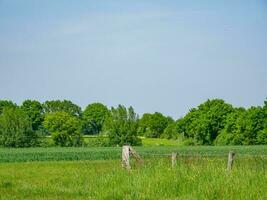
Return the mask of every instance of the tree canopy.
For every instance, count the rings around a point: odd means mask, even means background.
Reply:
[[[32,124],[32,129],[34,130],[38,130],[42,124],[44,115],[44,111],[43,107],[41,103],[35,100],[26,100],[22,103],[21,108],[28,116]]]
[[[141,140],[137,137],[138,123],[138,115],[133,111],[135,110],[131,107],[127,108],[121,105],[120,105],[116,108],[112,107],[110,112],[110,116],[107,119],[105,123],[105,129],[108,135],[110,142],[111,145],[117,145],[121,146],[125,144],[136,145],[137,145],[141,144]]]
[[[12,108],[17,107],[17,105],[11,101],[9,100],[0,100],[0,113],[1,115],[5,107],[6,109],[7,107],[10,108],[11,107]]]
[[[94,104],[89,104],[86,108],[83,113],[83,130],[85,134],[99,134],[102,130],[103,125],[105,121],[109,114],[109,112],[108,108],[104,105],[100,103],[92,103]]]
[[[35,100],[25,100],[20,106],[9,100],[0,100],[0,146],[13,147],[25,147],[49,144],[63,146],[77,146],[86,145],[83,139],[83,134],[92,134],[99,135],[97,144],[105,145],[121,145],[126,144],[137,145],[141,144],[140,136],[156,138],[178,139],[186,145],[246,145],[267,144],[267,100],[266,98],[262,106],[253,106],[249,108],[237,108],[221,99],[208,100],[196,107],[189,110],[187,114],[175,121],[170,117],[164,116],[161,112],[149,113],[144,113],[140,120],[132,107],[127,108],[122,105],[110,108],[100,103],[94,103],[90,104],[83,110],[77,105],[67,100],[54,100],[41,103]],[[88,139],[85,140],[89,144]]]
[[[209,100],[202,104],[196,108],[191,109],[189,113],[185,117],[178,120],[176,126],[178,134],[179,134],[186,138],[191,139],[193,144],[204,144],[211,145],[209,144],[224,145],[245,145],[262,144],[266,144],[267,137],[267,133],[266,129],[267,125],[266,100],[263,107],[252,107],[248,109],[242,108],[234,108],[230,105],[219,99],[215,99],[213,100]]]
[[[77,105],[68,100],[62,100],[64,101],[57,100],[53,100],[51,101],[45,101],[43,105],[44,111],[46,113],[50,113],[59,111],[63,111],[67,113],[68,113],[73,116],[80,117],[82,112],[80,107]]]
[[[143,115],[140,121],[139,127],[139,132],[140,132],[146,136],[149,137],[155,138],[160,137],[163,133],[168,124],[173,122],[173,119],[169,117],[166,117],[162,114],[158,112],[153,113],[155,114],[146,113]]]
[[[38,139],[38,135],[32,129],[31,123],[26,113],[21,109],[17,107],[7,107],[5,108],[4,108],[1,115],[0,116],[0,145],[6,147],[27,147],[34,146],[38,145],[39,140]]]
[[[252,107],[247,110],[241,108],[237,109],[229,115],[228,114],[225,126],[221,131],[219,135],[216,139],[216,144],[223,145],[244,145],[263,144],[267,144],[267,134],[266,130],[267,120],[267,116],[265,113],[263,108],[259,107]]]
[[[215,99],[213,100],[208,100],[202,104],[200,104],[197,108],[191,109],[187,115],[182,119],[177,121],[177,125],[178,133],[182,134],[186,137],[192,138],[196,144],[212,144],[218,135],[220,130],[223,129],[225,124],[227,115],[233,111],[233,107],[229,104],[225,103],[222,99]]]
[[[75,117],[66,112],[62,111],[58,111],[56,112],[50,113],[46,115],[43,124],[46,129],[50,132],[54,141],[56,145],[65,146],[81,146],[83,141],[82,135],[81,132],[81,124],[79,120]]]

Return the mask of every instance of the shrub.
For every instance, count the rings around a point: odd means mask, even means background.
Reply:
[[[51,133],[53,140],[54,141],[56,145],[63,146],[81,146],[83,143],[83,137],[81,133],[81,124],[78,118],[70,115],[70,114],[63,111],[59,111],[59,112],[50,113],[45,116],[44,123],[44,127]]]

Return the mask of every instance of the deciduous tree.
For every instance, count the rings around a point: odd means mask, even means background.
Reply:
[[[155,112],[154,114],[145,113],[141,119],[140,122],[140,127],[139,132],[143,132],[146,137],[159,138],[163,133],[168,124],[174,121],[170,117],[166,117],[160,113],[159,112]]]
[[[94,104],[89,104],[86,108],[83,113],[83,130],[85,134],[99,134],[102,130],[103,125],[105,121],[109,114],[109,112],[108,108],[104,105],[100,103],[92,103]]]
[[[223,129],[225,125],[227,115],[233,111],[233,107],[229,104],[225,103],[222,99],[215,99],[213,100],[208,100],[202,104],[197,107],[199,108],[191,109],[190,111],[183,119],[178,121],[177,127],[179,128],[178,132],[182,131],[185,137],[192,138],[196,144],[204,144],[206,145],[213,144],[213,142],[219,134],[219,131]]]
[[[21,109],[17,107],[8,107],[4,108],[3,112],[0,116],[0,145],[4,146],[5,147],[29,147],[38,145],[40,141],[38,135],[32,129],[31,123],[26,113]]]
[[[133,111],[135,110],[131,107],[127,108],[121,105],[120,105],[116,108],[111,108],[110,116],[107,119],[105,123],[105,129],[108,135],[109,139],[111,145],[119,145],[121,146],[125,144],[135,145],[139,145],[141,144],[141,140],[137,137],[138,121],[138,115]]]
[[[71,115],[77,117],[81,117],[81,108],[77,105],[68,100],[62,100],[64,101],[57,100],[53,100],[51,101],[45,101],[45,104],[44,102],[43,106],[45,113],[50,113],[59,111],[63,111],[70,114]]]
[[[63,111],[59,111],[57,112],[53,112],[46,115],[43,124],[46,129],[50,132],[54,141],[56,145],[65,146],[81,146],[83,143],[83,138],[81,132],[81,124],[78,118],[71,115],[70,114]]]
[[[35,100],[26,100],[22,103],[21,108],[28,116],[32,124],[32,127],[35,131],[39,129],[42,124],[44,116],[43,117],[44,111],[44,110],[41,103]]]
[[[11,101],[9,100],[0,100],[0,115],[1,115],[5,107],[6,108],[13,108],[17,107],[17,105]]]

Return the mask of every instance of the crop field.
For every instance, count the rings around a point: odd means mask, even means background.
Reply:
[[[64,161],[87,160],[112,160],[121,158],[121,147],[64,147],[51,147],[47,148],[0,148],[0,163],[5,162],[18,162],[41,161]],[[229,151],[231,150],[236,151],[237,157],[252,156],[260,157],[267,154],[267,148],[266,144],[261,146],[148,146],[134,147],[143,157],[156,157],[162,155],[171,154],[172,152],[176,152],[182,156],[191,156],[222,157],[227,157]]]
[[[63,199],[70,200],[74,199],[105,200],[155,200],[198,199],[266,199],[267,195],[267,157],[266,159],[267,146],[223,146],[219,147],[205,146],[190,147],[182,146],[153,146],[147,147],[134,147],[144,160],[144,165],[138,166],[132,158],[132,171],[122,169],[120,160],[121,154],[121,147],[97,148],[44,148],[0,149],[0,200],[21,199],[32,199],[36,200],[47,199]],[[226,171],[227,161],[227,155],[230,150],[236,151],[237,155],[231,172]],[[177,165],[172,169],[171,162],[169,155],[172,152],[178,152]]]

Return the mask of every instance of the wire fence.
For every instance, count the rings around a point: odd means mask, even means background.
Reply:
[[[182,153],[178,151],[174,151],[171,153],[160,153],[144,152],[140,152],[138,153],[142,156],[151,156],[168,157],[172,156],[172,153],[177,153],[178,157],[179,156],[187,157],[185,156],[192,157],[226,157],[229,155],[226,153],[198,153],[192,152],[186,153]],[[246,154],[242,153],[239,153],[235,156],[242,157],[260,157],[267,158],[267,154],[265,155]]]
[[[172,167],[176,167],[178,160],[180,164],[183,163],[188,164],[188,163],[192,164],[195,163],[203,165],[207,160],[208,158],[208,163],[213,162],[219,162],[221,165],[223,160],[227,160],[227,171],[231,172],[234,160],[239,160],[238,165],[239,169],[244,167],[244,160],[239,158],[253,158],[246,160],[245,164],[252,169],[256,166],[260,165],[264,171],[266,170],[267,158],[267,154],[262,154],[258,155],[245,153],[238,153],[233,151],[217,153],[213,153],[209,152],[208,153],[198,152],[186,152],[172,151],[172,153],[166,152],[160,153],[156,152],[136,151],[130,146],[123,146],[122,151],[122,164],[123,168],[127,169],[131,169],[130,157],[133,157],[137,161],[136,164],[143,165],[145,158],[145,163],[152,163],[156,160],[166,159],[170,161]],[[214,159],[209,158],[215,158]],[[256,168],[259,169],[259,167]]]
[[[0,148],[0,163],[7,162],[19,162],[42,161],[77,161],[82,160],[86,161],[95,160],[120,160],[122,157],[122,151],[121,147],[53,147],[45,148],[42,147],[38,148]],[[169,158],[173,155],[171,154],[176,152],[178,160],[180,158],[227,158],[230,148],[215,149],[197,148],[197,149],[189,147],[188,148],[162,147],[134,147],[134,148],[141,158],[145,159],[154,158],[152,159]],[[236,153],[235,157],[240,158],[263,159],[263,161],[266,161],[267,155],[266,147],[263,146],[262,148],[253,148],[248,151],[248,149],[238,148],[231,149]]]

